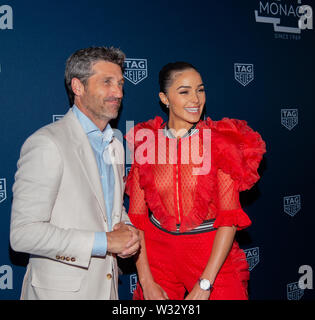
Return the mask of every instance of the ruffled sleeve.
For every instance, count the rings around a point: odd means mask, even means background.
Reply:
[[[213,130],[214,140],[213,146],[215,150],[214,151],[215,163],[217,167],[230,175],[235,182],[237,182],[238,191],[242,191],[250,189],[259,179],[260,177],[257,170],[262,159],[263,155],[266,151],[266,146],[259,133],[254,131],[248,126],[246,121],[234,119],[224,118],[220,121],[211,121],[211,126]]]
[[[129,209],[128,214],[129,218],[132,223],[136,228],[141,230],[145,230],[145,227],[148,220],[148,209],[145,200],[144,190],[140,187],[139,176],[139,169],[137,165],[133,164],[129,172],[126,183],[125,192],[129,197]]]
[[[125,137],[130,151],[133,163],[128,175],[126,183],[125,192],[129,197],[129,208],[128,215],[133,225],[140,230],[145,230],[147,222],[149,221],[147,199],[146,198],[145,187],[142,181],[143,179],[143,171],[146,166],[142,161],[146,158],[141,154],[139,152],[137,156],[137,148],[143,143],[143,139],[146,139],[147,146],[148,150],[150,148],[149,144],[154,144],[156,139],[147,140],[148,136],[150,137],[148,130],[152,132],[160,127],[163,122],[163,118],[157,117],[146,122],[139,123],[128,132]]]
[[[251,225],[251,221],[246,213],[240,208],[241,209],[229,210],[224,211],[224,210],[219,211],[215,221],[213,227],[216,228],[224,226],[236,226],[237,230],[241,230],[246,228],[250,226]]]
[[[237,189],[237,185],[234,181],[229,174],[224,173],[220,168],[217,173],[218,197],[217,209],[216,219],[214,223],[214,227],[216,228],[224,226],[236,226],[237,230],[240,230],[246,228],[251,225],[251,221],[247,215],[241,207],[239,199],[239,193]]]

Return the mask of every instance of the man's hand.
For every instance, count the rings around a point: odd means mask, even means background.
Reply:
[[[127,225],[122,222],[120,222],[113,227],[113,231],[107,233],[108,251],[116,254],[122,258],[127,258],[135,254],[138,250],[140,246],[140,241],[139,232],[136,228]]]

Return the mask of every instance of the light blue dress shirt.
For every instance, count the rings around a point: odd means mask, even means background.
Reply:
[[[103,192],[106,207],[107,219],[109,231],[112,229],[112,213],[114,194],[115,182],[115,178],[113,169],[110,158],[108,147],[112,140],[114,133],[109,123],[103,132],[84,114],[74,105],[72,110],[78,119],[87,135],[88,139],[93,150],[99,171]],[[105,232],[95,232],[95,238],[92,252],[92,256],[105,256],[107,251],[107,238]]]

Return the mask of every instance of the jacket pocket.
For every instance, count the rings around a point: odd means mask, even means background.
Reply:
[[[38,288],[51,290],[62,291],[75,292],[80,290],[82,279],[82,277],[78,276],[76,277],[57,275],[46,274],[44,273],[32,270],[32,278],[31,282],[32,286]]]

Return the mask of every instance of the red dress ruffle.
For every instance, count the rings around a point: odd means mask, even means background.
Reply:
[[[251,225],[251,221],[245,212],[241,209],[234,209],[236,210],[218,211],[216,218],[216,219],[213,225],[214,228],[216,228],[224,226],[233,226],[233,225],[237,227],[237,230],[241,230],[250,226]]]
[[[263,155],[266,151],[266,145],[259,133],[254,131],[248,126],[246,121],[235,119],[224,118],[220,121],[212,121],[209,117],[207,120],[200,125],[203,126],[210,127],[215,133],[215,139],[216,143],[213,146],[216,166],[222,169],[227,173],[231,175],[232,179],[239,182],[239,191],[248,190],[258,181],[260,177],[257,171]]]
[[[192,229],[199,225],[205,220],[216,218],[214,227],[235,225],[239,230],[247,227],[252,223],[245,212],[240,208],[229,210],[222,210],[219,205],[220,201],[218,191],[217,174],[220,169],[232,178],[238,191],[248,190],[256,183],[259,178],[257,170],[263,155],[266,151],[266,146],[260,135],[249,127],[246,121],[225,118],[220,121],[213,121],[209,117],[204,121],[200,121],[196,127],[201,134],[203,129],[211,129],[211,169],[209,173],[198,176],[194,192],[192,204],[187,212],[181,216],[180,231],[184,232]],[[141,163],[135,159],[127,179],[126,192],[130,196],[131,187],[134,182],[133,176],[134,172],[133,167],[138,169],[140,188],[144,190],[144,200],[147,206],[164,228],[170,231],[176,230],[178,221],[175,213],[171,211],[169,206],[167,209],[155,182],[156,180],[152,169],[153,163]],[[126,134],[126,138],[133,157],[144,142],[147,149],[153,148],[158,149],[158,130],[163,128],[163,118],[157,117],[146,122],[138,124]],[[139,221],[148,219],[140,212],[130,212],[130,219],[135,226],[143,230],[146,224]],[[148,129],[154,133],[153,139],[144,139],[140,141],[135,141],[136,135],[142,129]],[[200,133],[200,143],[202,143],[202,138]]]

